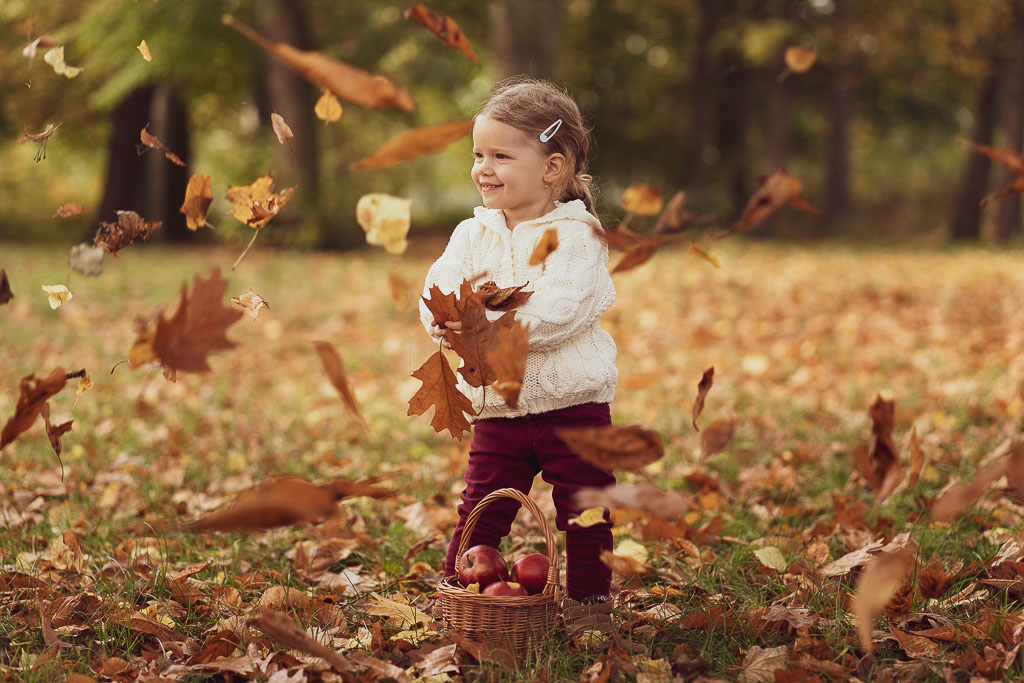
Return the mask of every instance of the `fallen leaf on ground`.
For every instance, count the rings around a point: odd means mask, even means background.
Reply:
[[[472,120],[458,120],[450,122],[417,128],[402,132],[386,141],[369,156],[355,162],[350,166],[354,170],[377,169],[386,168],[445,148],[454,142],[468,135],[472,130],[473,124]]]
[[[119,250],[132,243],[137,238],[144,242],[148,240],[151,234],[162,227],[162,221],[146,222],[137,212],[117,210],[117,220],[113,222],[101,221],[93,240],[95,246],[101,247],[109,253],[116,256]]]
[[[646,429],[638,425],[556,429],[556,435],[566,443],[572,451],[588,462],[608,471],[619,469],[629,471],[636,471],[647,465],[660,459],[664,453],[661,438],[657,431]]]
[[[250,288],[247,292],[237,297],[231,298],[230,303],[244,311],[248,311],[255,322],[262,307],[269,309],[269,304],[257,293]]]
[[[206,220],[206,215],[212,200],[212,187],[210,175],[195,174],[190,177],[187,185],[184,200],[178,212],[185,215],[188,229],[194,231],[207,225]]]
[[[278,610],[270,609],[264,609],[259,611],[253,619],[252,624],[279,645],[304,652],[323,659],[329,663],[335,670],[342,672],[352,670],[352,665],[344,656],[332,649],[316,641],[286,613]]]
[[[870,653],[872,649],[871,633],[877,616],[902,583],[914,561],[914,554],[908,547],[895,552],[876,555],[867,565],[857,580],[851,610],[857,621],[857,627],[862,648],[865,653]]]
[[[62,449],[61,437],[72,429],[73,420],[69,420],[57,425],[50,424],[50,415],[49,402],[43,404],[42,408],[40,412],[44,420],[45,431],[56,455],[60,456]]]
[[[19,393],[14,415],[8,419],[0,433],[0,448],[4,447],[15,439],[19,435],[30,428],[42,410],[47,401],[65,386],[67,379],[65,370],[58,366],[49,375],[36,379],[34,374],[30,374],[22,378],[19,383]]]
[[[754,554],[759,561],[764,566],[779,572],[785,571],[788,567],[788,563],[781,551],[777,547],[771,546],[768,546],[757,549]]]
[[[66,302],[72,299],[73,295],[65,285],[42,285],[41,288],[48,296],[48,303],[53,311],[60,307]]]
[[[480,62],[473,50],[468,40],[457,24],[451,17],[439,14],[429,9],[424,4],[416,4],[406,10],[404,15],[406,19],[411,19],[424,26],[429,30],[446,46],[461,52],[475,64],[480,67]]]
[[[69,267],[75,272],[88,277],[96,277],[102,273],[102,263],[104,252],[103,248],[91,246],[85,243],[82,243],[75,246],[70,250],[69,257]]]
[[[712,366],[704,371],[698,384],[698,392],[694,404],[692,412],[692,423],[695,430],[700,431],[697,425],[697,421],[704,408],[706,398],[713,385],[714,367]]]
[[[322,341],[312,341],[314,345],[328,378],[341,397],[343,402],[360,420],[368,429],[368,425],[360,410],[344,368],[344,363],[340,355],[332,344]]]
[[[786,670],[789,665],[789,654],[787,646],[780,646],[772,648],[763,648],[757,645],[750,647],[741,665],[742,669],[737,680],[741,683],[772,683],[777,680],[774,672],[779,669]]]
[[[366,234],[366,240],[368,244],[384,247],[387,252],[393,254],[403,254],[408,246],[407,237],[411,222],[410,208],[411,200],[383,193],[372,193],[360,196],[356,208],[356,219]]]

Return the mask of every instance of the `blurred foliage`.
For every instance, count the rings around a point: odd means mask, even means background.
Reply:
[[[192,135],[191,171],[213,176],[215,201],[209,213],[221,239],[244,240],[248,229],[221,215],[227,184],[247,184],[265,171],[287,175],[288,169],[270,168],[274,135],[256,105],[268,56],[220,21],[226,11],[257,28],[270,0],[47,0],[5,0],[0,6],[0,133],[7,142],[0,149],[0,238],[70,239],[84,234],[89,215],[59,223],[50,217],[59,204],[74,200],[96,209],[103,192],[111,111],[134,87],[155,82],[168,86],[187,103]],[[797,43],[817,47],[820,60],[808,73],[794,76],[787,167],[804,180],[808,200],[821,204],[831,62],[833,0],[732,0],[715,4],[710,50],[712,87],[703,95],[689,88],[705,3],[697,0],[566,0],[562,2],[561,67],[556,76],[580,103],[596,140],[590,169],[600,182],[600,212],[614,217],[623,187],[645,181],[670,194],[680,187],[693,98],[708,97],[713,115],[703,144],[702,165],[687,198],[691,207],[729,219],[736,209],[728,194],[731,130],[738,65],[749,70],[751,81],[747,169],[750,179],[769,171],[763,161],[769,101],[785,45]],[[346,103],[342,121],[295,134],[317,136],[321,182],[315,197],[300,190],[287,210],[301,212],[301,229],[268,237],[270,242],[312,246],[351,244],[362,239],[353,217],[356,199],[372,190],[412,197],[415,227],[447,230],[479,201],[468,178],[470,144],[467,138],[441,153],[384,170],[352,172],[347,167],[405,128],[471,116],[487,96],[495,65],[488,3],[454,0],[428,5],[455,18],[484,62],[482,69],[445,47],[422,27],[402,17],[407,5],[385,2],[329,3],[300,0],[309,21],[314,50],[406,84],[419,105],[415,112],[362,110]],[[973,97],[1009,22],[1006,3],[937,0],[865,1],[851,6],[855,109],[852,136],[854,194],[862,216],[896,208],[905,231],[937,230],[966,153],[954,140],[970,133]],[[85,70],[74,81],[55,75],[40,53],[31,61],[21,54],[22,47],[43,33],[65,46],[66,61]],[[50,121],[63,121],[42,163],[32,162],[33,146],[14,142],[25,132],[40,132]],[[135,46],[146,39],[154,61],[144,62]],[[815,229],[812,219],[796,216],[793,220]]]

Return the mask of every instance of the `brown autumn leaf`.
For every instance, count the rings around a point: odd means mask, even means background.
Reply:
[[[276,112],[272,112],[271,117],[272,127],[280,144],[283,144],[285,141],[294,137],[293,131],[281,115]]]
[[[722,266],[721,261],[712,253],[704,250],[697,246],[696,243],[692,243],[688,249],[688,253],[689,253],[703,259],[715,267],[721,270]]]
[[[1019,152],[1013,150],[974,143],[964,139],[958,139],[958,143],[969,148],[974,151],[990,158],[1018,176],[1024,176],[1024,156]]]
[[[702,453],[702,458],[708,458],[723,451],[731,441],[738,425],[738,421],[734,419],[727,420],[719,420],[705,427],[700,434]]]
[[[470,425],[463,413],[475,414],[471,401],[457,389],[456,376],[440,349],[436,353],[432,354],[422,366],[412,373],[413,377],[421,381],[422,385],[409,401],[408,415],[422,415],[433,405],[435,410],[431,424],[437,433],[447,428],[453,437],[461,441],[465,432],[470,432]]]
[[[423,25],[429,30],[446,46],[461,52],[475,64],[480,67],[480,62],[473,50],[468,40],[455,21],[448,16],[438,14],[422,4],[416,4],[405,11],[405,17]]]
[[[211,371],[205,356],[214,351],[231,349],[237,345],[226,337],[227,329],[241,318],[243,312],[221,304],[227,288],[227,282],[221,278],[219,269],[215,269],[206,279],[196,275],[191,298],[187,292],[187,285],[183,285],[179,305],[173,316],[168,320],[161,313],[157,321],[152,347],[156,357],[166,369],[175,371],[196,372],[206,372]]]
[[[207,225],[206,220],[206,215],[212,200],[212,187],[210,175],[195,174],[190,177],[187,185],[184,200],[179,212],[185,215],[188,229],[194,231]]]
[[[529,283],[514,287],[500,288],[492,281],[487,281],[478,287],[477,291],[484,294],[486,309],[494,311],[506,311],[515,309],[524,304],[532,295],[532,291],[522,291]]]
[[[698,393],[693,406],[692,415],[692,423],[695,430],[700,431],[697,425],[697,421],[704,408],[706,398],[713,385],[714,367],[712,366],[704,371],[698,385]]]
[[[1007,463],[1006,468],[1006,472],[1009,483],[1020,498],[1024,499],[1024,441],[1017,441],[1011,447],[1010,454],[1006,457]]]
[[[295,192],[295,187],[286,188],[278,192],[273,192],[274,178],[269,174],[258,178],[249,185],[241,185],[229,186],[226,191],[226,198],[232,206],[231,215],[241,222],[257,230],[263,227],[288,202]]]
[[[75,203],[66,203],[58,207],[53,217],[59,217],[64,218],[82,214],[87,210],[87,206]]]
[[[19,393],[14,415],[8,419],[0,433],[0,450],[32,426],[47,401],[65,386],[67,379],[67,374],[63,368],[57,367],[49,374],[37,380],[34,374],[30,374],[22,378],[19,383]]]
[[[5,269],[0,269],[0,305],[6,304],[15,297],[12,292],[7,274]]]
[[[352,664],[341,654],[315,640],[303,629],[284,611],[273,609],[260,609],[250,622],[276,643],[287,648],[301,651],[323,659],[329,663],[335,670],[341,672],[354,670]]]
[[[307,80],[328,90],[340,97],[365,108],[378,109],[396,106],[407,112],[415,111],[416,105],[406,89],[384,76],[371,73],[336,60],[318,52],[300,50],[287,43],[269,40],[231,15],[223,14],[222,23],[233,28]]]
[[[1024,193],[1024,176],[1018,176],[1013,179],[1010,185],[1005,188],[983,198],[979,201],[979,206],[984,206],[991,201],[1004,197],[1020,193]]]
[[[867,469],[861,472],[872,487],[877,499],[876,505],[885,500],[902,480],[905,474],[900,462],[900,456],[892,436],[895,408],[895,400],[883,398],[879,393],[869,408],[869,415],[872,421],[872,437],[867,459]]]
[[[684,231],[697,221],[698,216],[685,210],[686,191],[678,191],[665,206],[654,227],[654,234],[659,235],[676,233]]]
[[[69,253],[69,266],[73,271],[88,277],[96,277],[102,273],[102,264],[104,249],[91,246],[85,243],[81,243],[72,247]]]
[[[642,482],[635,485],[620,484],[603,488],[582,488],[575,495],[575,503],[581,508],[626,508],[644,511],[669,520],[681,519],[693,506],[692,496],[684,492],[676,491],[665,491],[649,483]]]
[[[911,462],[910,469],[910,476],[908,485],[908,489],[912,489],[918,481],[925,462],[925,458],[924,453],[920,446],[917,432],[916,425],[912,427],[908,440],[908,448],[910,452],[910,458]]]
[[[543,263],[551,253],[557,249],[559,245],[557,228],[549,228],[545,230],[530,256],[529,265],[534,266]]]
[[[1007,473],[1008,460],[1004,457],[981,471],[968,483],[955,486],[942,493],[933,501],[930,511],[933,520],[941,522],[950,522],[957,518],[967,506],[971,504],[986,491],[991,484]]]
[[[438,324],[443,324],[450,321],[457,321],[461,320],[461,314],[458,300],[454,291],[447,294],[443,294],[437,285],[432,285],[428,291],[429,297],[421,297],[427,308],[433,315]]]
[[[746,230],[762,222],[785,204],[789,203],[800,195],[803,188],[802,182],[783,168],[762,179],[759,187],[749,199],[742,213],[735,223],[719,237],[724,237],[728,235]]]
[[[619,204],[629,213],[644,216],[653,216],[661,212],[664,202],[663,194],[649,185],[640,183],[629,187],[624,191]]]
[[[56,455],[60,456],[62,451],[62,446],[61,437],[72,429],[73,419],[57,425],[50,424],[50,415],[49,402],[44,403],[40,412],[44,420],[45,430]]]
[[[920,571],[917,578],[918,588],[922,598],[927,600],[935,598],[940,598],[946,593],[953,583],[954,576],[946,571],[943,565],[939,560],[935,560]]]
[[[661,438],[658,432],[637,425],[560,429],[556,430],[556,435],[566,443],[570,449],[586,461],[608,471],[619,469],[629,471],[636,471],[662,457],[664,453]]]
[[[366,240],[368,244],[384,247],[389,254],[403,254],[408,246],[407,237],[411,223],[411,199],[376,192],[362,195],[356,203],[356,220],[366,234]]]
[[[630,557],[617,555],[608,550],[603,550],[600,555],[601,562],[607,566],[614,572],[626,578],[638,575],[645,575],[655,571],[651,567]]]
[[[489,321],[486,315],[486,308],[482,297],[471,296],[460,299],[462,328],[460,332],[449,337],[451,348],[462,358],[463,363],[458,372],[471,387],[478,387],[490,385],[498,378],[487,361],[487,354],[498,344],[498,328],[509,321]],[[511,316],[515,313],[509,312],[501,318]]]
[[[101,221],[93,240],[94,245],[103,249],[116,257],[118,251],[133,242],[137,238],[145,242],[151,234],[162,228],[162,221],[147,222],[137,212],[118,210],[116,222]]]
[[[159,150],[164,152],[165,157],[173,163],[184,168],[185,163],[175,154],[168,149],[156,136],[149,133],[148,130],[149,123],[140,131],[140,136],[141,144],[145,147]]]
[[[628,271],[645,263],[650,259],[661,245],[661,237],[653,237],[655,238],[645,239],[629,247],[614,267],[611,272],[616,273]]]
[[[472,120],[458,120],[439,124],[426,126],[404,131],[386,141],[369,156],[352,163],[349,168],[356,170],[388,168],[402,162],[416,158],[445,148],[454,142],[471,133],[473,125]]]
[[[343,402],[360,420],[368,430],[369,426],[360,410],[353,391],[349,383],[342,358],[333,345],[328,342],[320,341],[312,341],[315,347],[325,371],[329,379],[341,397]]]
[[[624,251],[628,250],[644,240],[643,236],[623,225],[619,225],[613,230],[600,230],[595,227],[594,232],[597,236],[608,244],[609,248]]]
[[[492,349],[487,351],[486,358],[496,377],[492,386],[502,397],[507,405],[513,408],[517,407],[524,377],[529,344],[529,336],[528,327],[514,320],[511,325],[500,326],[497,333],[497,342]]]
[[[232,297],[230,300],[231,304],[244,311],[248,311],[255,322],[261,309],[265,308],[269,309],[269,303],[250,288],[247,292],[237,297]]]
[[[867,653],[873,651],[871,633],[876,617],[903,582],[914,561],[914,552],[907,547],[895,552],[876,555],[865,567],[857,581],[851,609],[857,621],[857,628],[860,636],[862,649]]]
[[[325,122],[325,125],[339,120],[343,114],[343,106],[332,92],[325,90],[317,101],[314,108],[314,112],[317,117]]]

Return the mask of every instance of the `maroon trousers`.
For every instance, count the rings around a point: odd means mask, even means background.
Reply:
[[[556,527],[566,533],[567,594],[571,599],[580,600],[593,595],[602,596],[609,594],[611,571],[599,558],[602,551],[612,549],[611,523],[606,509],[605,522],[586,528],[568,524],[568,520],[580,512],[572,499],[576,491],[585,487],[606,487],[616,483],[612,474],[587,463],[569,449],[554,433],[560,428],[605,426],[611,423],[609,404],[588,403],[558,410],[512,418],[495,418],[476,421],[465,477],[466,487],[461,496],[462,502],[458,508],[459,520],[448,549],[444,571],[445,576],[454,575],[456,557],[466,519],[477,503],[496,489],[510,487],[528,493],[538,471],[553,488],[553,500],[557,511]],[[496,547],[509,532],[520,505],[517,500],[504,499],[490,503],[475,525],[467,548],[482,544]]]

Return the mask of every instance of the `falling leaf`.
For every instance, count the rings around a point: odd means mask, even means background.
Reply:
[[[46,158],[46,151],[49,138],[62,126],[62,122],[54,124],[50,122],[42,133],[32,134],[25,131],[25,135],[17,141],[20,145],[28,142],[35,142],[40,144],[34,156],[34,161],[39,162]]]
[[[470,120],[457,120],[449,122],[407,130],[389,139],[369,156],[354,162],[350,168],[356,170],[388,168],[395,165],[442,149],[471,133],[474,123]]]
[[[410,298],[409,294],[410,288],[410,283],[397,271],[393,269],[388,271],[388,291],[394,306],[399,309],[405,309],[409,303]]]
[[[721,237],[746,230],[762,222],[785,204],[790,203],[799,196],[803,188],[802,182],[798,178],[781,169],[761,181],[760,186],[750,198],[739,218]]]
[[[406,237],[410,228],[411,219],[410,212],[411,200],[382,193],[370,193],[359,197],[356,208],[356,220],[366,233],[366,240],[368,244],[384,247],[387,252],[393,254],[403,254],[408,244]]]
[[[128,355],[129,367],[136,368],[158,360],[153,345],[155,337],[155,330],[150,328],[147,324],[138,329],[136,338],[133,343]]]
[[[609,248],[627,251],[638,244],[645,239],[639,234],[625,226],[619,225],[616,229],[607,231],[599,229],[595,227],[594,232],[597,236],[608,244]]]
[[[946,571],[944,567],[940,561],[934,561],[921,570],[917,578],[918,584],[918,588],[922,597],[927,600],[940,598],[946,593],[953,583],[954,576]]]
[[[814,48],[805,46],[794,45],[787,47],[784,53],[784,60],[787,67],[794,73],[803,73],[809,70],[814,64],[818,55]]]
[[[270,174],[258,178],[249,185],[227,186],[226,197],[232,207],[231,215],[241,222],[257,230],[263,227],[288,202],[295,192],[295,187],[286,188],[276,193],[272,191],[274,180]]]
[[[50,415],[49,402],[43,404],[42,408],[40,412],[44,420],[45,431],[56,455],[60,456],[62,449],[61,437],[72,429],[73,419],[57,425],[50,424]]]
[[[260,311],[263,307],[269,309],[269,305],[260,295],[256,293],[250,288],[246,293],[240,296],[231,298],[230,303],[244,311],[248,311],[255,322]]]
[[[67,377],[64,368],[57,367],[48,375],[37,380],[34,374],[30,374],[22,378],[19,383],[19,394],[14,415],[6,422],[0,434],[0,450],[13,441],[16,437],[30,428],[40,413],[43,407],[50,398],[55,395],[66,385]]]
[[[650,216],[656,215],[661,211],[664,204],[664,198],[659,191],[646,184],[637,184],[627,188],[624,192],[619,204],[628,212],[635,215]]]
[[[73,247],[69,254],[69,267],[74,271],[88,277],[94,277],[102,274],[102,263],[104,252],[103,248],[90,246],[84,242]]]
[[[422,4],[416,4],[404,12],[405,19],[411,19],[423,25],[429,30],[446,46],[454,49],[462,53],[479,67],[480,63],[468,40],[455,21],[448,16],[441,15],[429,9]]]
[[[437,433],[447,428],[454,438],[461,440],[465,432],[470,432],[470,426],[463,413],[475,414],[471,401],[457,389],[456,377],[443,353],[438,349],[422,366],[412,373],[413,377],[421,381],[422,385],[409,402],[408,415],[421,415],[433,405],[435,410],[431,425]]]
[[[140,136],[141,144],[145,147],[163,151],[166,158],[176,165],[184,167],[185,163],[175,154],[168,149],[156,136],[149,133],[148,130],[149,123],[140,131]]]
[[[754,644],[748,651],[741,665],[742,669],[736,679],[741,683],[772,683],[778,679],[775,674],[776,669],[786,670],[789,666],[789,656],[788,649],[786,645],[770,648],[763,648]]]
[[[223,23],[233,28],[267,52],[278,59],[305,79],[330,91],[336,95],[363,107],[376,109],[396,106],[405,111],[411,112],[417,107],[406,89],[384,76],[370,73],[326,56],[318,52],[300,50],[287,43],[271,41],[227,13],[221,17]]]
[[[407,629],[425,628],[433,621],[428,614],[418,609],[414,606],[386,598],[376,593],[371,593],[365,608],[367,614],[386,617],[397,627]]]
[[[777,547],[771,546],[765,546],[755,551],[754,554],[761,564],[776,571],[783,572],[789,567],[788,563],[781,551]]]
[[[914,561],[914,553],[907,548],[894,552],[877,555],[867,564],[857,581],[851,610],[856,619],[858,632],[860,636],[862,649],[867,653],[872,652],[872,642],[871,633],[877,616],[902,583]]]
[[[327,342],[319,341],[313,341],[314,345],[329,379],[341,397],[345,405],[368,427],[367,423],[360,410],[353,391],[348,380],[344,367],[344,362],[334,346]]]
[[[185,215],[187,226],[190,230],[194,231],[207,225],[205,216],[212,201],[212,187],[210,175],[194,174],[190,178],[186,188],[185,197],[179,212]]]
[[[149,239],[150,235],[162,227],[162,221],[146,222],[137,212],[117,210],[117,222],[101,221],[93,240],[95,245],[116,256],[117,252],[138,238],[145,242]]]
[[[88,390],[93,387],[93,382],[91,378],[87,373],[78,379],[80,380],[76,389],[76,397],[80,396]]]
[[[281,115],[274,111],[271,115],[272,127],[280,143],[283,144],[285,141],[294,137],[293,131]]]
[[[488,310],[497,311],[506,311],[515,309],[524,304],[532,295],[533,291],[521,291],[528,285],[522,285],[514,287],[500,288],[491,280],[482,284],[478,289],[485,297],[485,304]]]
[[[219,269],[215,269],[208,278],[195,277],[191,298],[187,292],[187,286],[183,284],[179,305],[173,316],[167,320],[161,313],[157,322],[152,347],[157,358],[166,369],[177,371],[196,372],[206,372],[211,371],[205,356],[214,351],[231,349],[237,345],[226,337],[227,329],[242,316],[242,312],[223,305],[221,301],[227,289],[227,282],[221,278]]]
[[[14,298],[14,294],[12,292],[7,274],[5,269],[0,269],[0,305],[6,304]]]
[[[527,327],[516,321],[511,325],[499,326],[496,345],[486,353],[486,360],[492,369],[496,378],[492,386],[504,400],[509,407],[517,407],[525,372],[529,343],[529,333]]]
[[[52,310],[56,310],[64,303],[72,299],[73,295],[65,285],[52,285],[54,286],[41,285],[42,290],[47,293],[48,298],[48,302]]]
[[[559,245],[557,228],[549,228],[545,230],[530,256],[529,265],[534,266],[543,263],[551,253],[557,249]]]
[[[895,406],[894,400],[884,398],[878,394],[869,409],[869,415],[872,421],[872,436],[866,466],[862,468],[862,473],[872,487],[879,504],[886,499],[903,479],[904,472],[900,462],[900,457],[892,436]]]
[[[326,89],[315,104],[314,112],[317,117],[327,123],[337,122],[343,114],[343,107],[335,95]]]
[[[67,203],[59,206],[53,217],[59,217],[64,218],[82,214],[87,210],[87,207],[83,205],[74,203]]]
[[[908,489],[912,489],[918,481],[925,462],[925,457],[923,451],[920,446],[917,432],[915,424],[911,431],[908,440],[908,448],[910,452],[911,468]]]
[[[705,427],[700,434],[702,453],[702,458],[708,458],[721,452],[726,448],[731,441],[738,425],[738,421],[733,419],[717,421]]]
[[[607,550],[603,550],[600,555],[600,560],[613,571],[627,578],[638,575],[645,575],[655,571],[651,567],[631,557],[625,557]]]
[[[51,49],[44,54],[44,61],[52,66],[54,71],[58,75],[62,75],[69,79],[72,79],[78,76],[82,70],[80,67],[73,67],[66,64],[64,54],[64,46],[59,46]]]
[[[647,465],[660,459],[663,455],[662,441],[658,432],[646,429],[638,425],[556,429],[556,435],[566,443],[570,449],[586,461],[608,471],[619,469],[629,471],[637,471]]]
[[[143,39],[137,47],[141,55],[145,61],[150,62],[152,61],[152,57],[148,45],[144,39]]]
[[[574,500],[578,506],[585,507],[629,508],[649,512],[669,520],[681,519],[692,507],[692,498],[687,493],[672,491],[665,491],[651,484],[645,482],[634,485],[620,484],[603,488],[583,488],[576,492]]]
[[[700,431],[697,425],[697,421],[704,408],[706,398],[713,385],[714,367],[712,366],[704,371],[698,385],[698,393],[693,406],[692,415],[692,423],[695,430]]]
[[[323,659],[329,663],[336,671],[343,672],[353,670],[353,666],[344,656],[332,649],[318,642],[308,635],[286,612],[273,609],[260,609],[252,620],[252,624],[276,643],[286,648],[298,650]]]
[[[658,235],[682,232],[689,228],[698,219],[697,215],[685,210],[686,191],[678,191],[665,206],[654,227],[654,234]]]
[[[960,138],[958,142],[962,145],[966,146],[978,153],[988,157],[1003,166],[1012,173],[1018,176],[1024,176],[1024,155],[1017,151],[1009,149],[999,148],[981,144],[977,144]]]
[[[614,267],[611,272],[616,273],[624,272],[635,268],[647,262],[654,254],[661,244],[661,237],[655,237],[655,238],[643,240],[635,244],[628,249]]]
[[[691,243],[688,252],[707,261],[715,267],[721,269],[722,265],[719,259],[712,253],[705,251],[698,247],[695,243]]]
[[[44,35],[37,38],[23,48],[22,54],[30,59],[34,59],[39,48],[49,48],[56,47],[57,43],[50,37]]]
[[[577,515],[567,520],[567,523],[579,526],[585,528],[600,524],[605,522],[605,509],[601,507],[592,507],[584,510]]]

